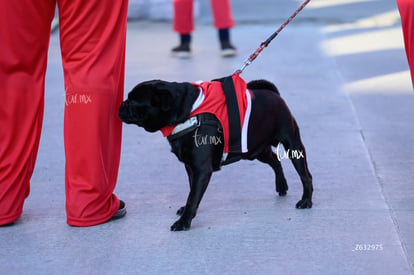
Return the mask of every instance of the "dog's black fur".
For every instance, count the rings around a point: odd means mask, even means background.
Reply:
[[[286,195],[288,187],[281,164],[272,147],[282,143],[285,149],[291,152],[301,152],[304,156],[291,158],[293,164],[301,179],[303,186],[303,194],[301,200],[296,204],[296,208],[311,208],[313,191],[312,178],[307,166],[306,153],[300,137],[299,129],[295,120],[274,84],[264,80],[257,80],[248,82],[247,86],[252,94],[252,103],[248,134],[248,153],[243,153],[241,158],[250,160],[257,159],[262,162],[269,164],[275,172],[276,191],[282,196]],[[187,120],[191,111],[192,106],[199,94],[199,90],[190,83],[181,83],[153,80],[140,83],[128,94],[128,99],[123,102],[119,111],[119,117],[124,123],[135,124],[150,132],[155,132],[166,126],[176,125]],[[217,137],[223,141],[223,135],[220,123],[214,116],[210,115],[207,123],[203,123],[197,128],[177,138],[169,139],[172,151],[185,166],[188,175],[190,186],[190,192],[185,206],[181,207],[176,213],[181,216],[171,227],[172,231],[188,230],[195,215],[201,200],[210,180],[212,173],[220,168],[224,144],[206,144],[197,147],[194,140],[195,133],[200,136]]]

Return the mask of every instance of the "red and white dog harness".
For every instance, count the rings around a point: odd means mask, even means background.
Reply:
[[[188,120],[183,123],[176,125],[163,127],[161,130],[165,137],[178,133],[194,125],[197,121],[195,118],[196,115],[204,113],[210,113],[216,116],[222,125],[224,138],[224,150],[223,161],[226,158],[228,153],[232,153],[231,146],[229,143],[229,128],[230,130],[226,98],[223,88],[222,82],[213,80],[209,82],[193,83],[195,87],[199,88],[200,92],[198,97],[194,103]],[[239,73],[231,75],[236,95],[240,119],[241,133],[240,137],[241,139],[241,152],[232,152],[235,153],[244,153],[248,151],[247,142],[247,136],[248,126],[251,109],[251,93],[247,88],[246,82],[240,77]]]

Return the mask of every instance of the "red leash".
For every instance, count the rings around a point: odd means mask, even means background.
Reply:
[[[251,54],[249,58],[245,61],[242,67],[234,73],[239,73],[241,74],[245,68],[253,62],[260,54],[264,48],[268,46],[273,39],[286,27],[286,25],[290,23],[296,16],[311,0],[305,0],[305,2],[287,19],[277,30],[277,31],[272,34],[266,41],[262,42],[259,48],[257,48],[255,52]]]

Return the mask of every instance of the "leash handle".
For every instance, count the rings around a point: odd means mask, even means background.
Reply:
[[[295,18],[311,0],[305,0],[298,8],[271,36],[265,41],[260,44],[259,48],[256,49],[249,57],[244,63],[242,67],[235,72],[241,74],[248,65],[249,65],[258,57],[265,47],[267,47],[274,38]]]

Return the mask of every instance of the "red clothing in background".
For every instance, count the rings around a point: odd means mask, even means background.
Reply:
[[[173,0],[174,9],[173,26],[173,30],[181,34],[187,34],[191,33],[194,29],[193,10],[193,4],[194,0]],[[214,26],[218,29],[227,29],[233,27],[234,23],[231,11],[231,5],[230,0],[211,0],[211,4],[213,17],[214,21]]]
[[[402,27],[404,38],[405,48],[408,61],[411,73],[411,79],[414,88],[414,0],[397,0],[397,3],[399,10],[401,18]]]

